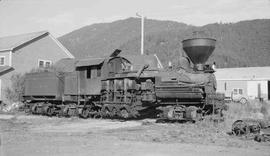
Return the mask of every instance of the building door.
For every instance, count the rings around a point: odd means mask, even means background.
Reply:
[[[270,81],[268,81],[268,100],[270,100]]]

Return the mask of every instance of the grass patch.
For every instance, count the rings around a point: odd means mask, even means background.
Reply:
[[[140,131],[132,131],[126,128],[122,129],[120,134],[118,130],[113,133],[110,133],[110,135],[114,134],[125,140],[143,141],[150,142],[161,142],[165,143],[176,142],[185,143],[206,144],[204,145],[212,144],[220,146],[231,147],[239,147],[243,148],[252,147],[256,147],[260,145],[252,140],[231,136],[226,133],[231,132],[232,125],[236,120],[249,118],[258,119],[269,119],[269,104],[266,102],[262,103],[254,100],[249,103],[250,104],[243,105],[239,103],[228,103],[228,110],[224,112],[225,121],[217,123],[213,121],[209,115],[203,120],[194,124],[190,123],[166,123],[162,124],[158,123],[153,123],[149,124],[148,122],[144,123],[140,128]],[[270,144],[264,143],[268,145]]]

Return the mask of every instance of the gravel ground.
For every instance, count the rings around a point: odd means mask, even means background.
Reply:
[[[34,156],[38,155],[40,156],[55,155],[59,156],[84,155],[137,155],[152,156],[191,155],[218,155],[241,155],[245,156],[252,155],[270,155],[270,143],[258,143],[248,139],[231,137],[225,133],[229,130],[225,128],[224,123],[216,125],[206,122],[202,122],[195,124],[157,124],[152,120],[148,119],[144,120],[122,122],[117,120],[88,119],[86,120],[78,118],[64,118],[24,115],[0,115],[0,133],[1,137],[0,156]]]

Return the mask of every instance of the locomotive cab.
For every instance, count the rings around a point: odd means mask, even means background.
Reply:
[[[78,94],[85,95],[99,95],[101,91],[101,80],[102,80],[109,77],[114,77],[116,74],[130,69],[130,62],[124,58],[122,57],[110,57],[106,58],[92,58],[80,60],[78,62],[76,65],[78,76],[78,86],[79,86],[78,90]]]

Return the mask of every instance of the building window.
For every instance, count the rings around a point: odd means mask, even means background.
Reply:
[[[243,95],[243,89],[239,88],[235,88],[234,90],[233,88],[233,94],[235,95],[239,95],[237,94]]]
[[[238,94],[238,89],[233,89],[233,94]]]
[[[48,60],[43,60],[39,59],[38,62],[38,67],[41,68],[48,68],[52,66],[52,61]]]
[[[224,85],[224,89],[226,92],[227,88],[227,83],[225,81]]]
[[[47,68],[51,66],[51,62],[45,62],[45,67]]]
[[[0,56],[0,66],[4,66],[5,64],[5,56]]]
[[[239,94],[242,95],[243,93],[243,89],[239,89]]]

